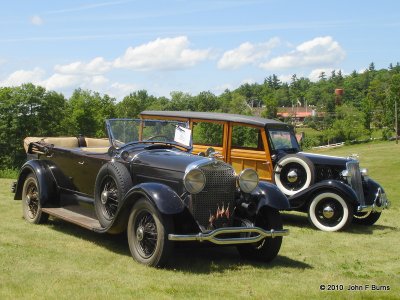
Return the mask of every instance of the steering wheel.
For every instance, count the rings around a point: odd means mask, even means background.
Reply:
[[[152,136],[145,140],[147,141],[151,141],[155,139],[156,138],[164,138],[166,142],[167,141],[169,140],[169,137],[168,137],[164,135],[156,135]]]

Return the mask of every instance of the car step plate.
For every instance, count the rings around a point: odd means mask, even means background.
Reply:
[[[100,231],[103,229],[97,219],[90,217],[76,211],[74,211],[72,209],[76,210],[75,209],[75,207],[71,207],[71,209],[61,207],[57,208],[42,208],[42,211],[52,216],[69,222],[93,231]]]

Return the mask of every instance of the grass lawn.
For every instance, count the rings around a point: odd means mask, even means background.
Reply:
[[[399,215],[400,175],[400,146],[393,143],[382,143],[348,146],[338,149],[318,151],[323,154],[336,155],[360,154],[361,166],[369,168],[370,175],[384,186],[392,204],[392,209],[383,212],[381,219],[373,227],[353,226],[346,232],[327,233],[313,229],[303,214],[284,214],[285,228],[291,229],[291,235],[285,237],[278,257],[271,264],[260,264],[247,262],[240,259],[234,248],[182,248],[176,250],[171,266],[166,269],[149,268],[137,263],[131,258],[125,236],[100,235],[53,218],[45,225],[30,225],[22,219],[21,201],[12,201],[13,196],[9,191],[11,179],[0,179],[0,299],[105,299],[138,298],[159,299],[214,298],[297,299],[322,298],[326,299],[347,298],[400,298],[400,219]],[[320,291],[320,284],[343,285],[344,291]],[[370,286],[369,291],[347,291],[348,285]],[[371,291],[372,285],[389,286],[391,291]]]

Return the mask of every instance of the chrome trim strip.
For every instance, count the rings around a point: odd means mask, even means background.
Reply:
[[[289,229],[275,230],[265,230],[259,227],[229,227],[227,228],[219,228],[207,233],[203,233],[184,235],[169,234],[168,239],[172,241],[197,241],[201,242],[206,241],[216,244],[220,245],[241,244],[255,243],[260,241],[266,238],[274,238],[280,236],[285,236],[289,235]],[[218,238],[218,235],[227,234],[234,234],[237,233],[255,233],[259,235],[253,236],[234,238]]]

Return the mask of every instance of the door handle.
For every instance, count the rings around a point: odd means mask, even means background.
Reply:
[[[86,162],[83,161],[79,161],[78,164],[82,165]]]

